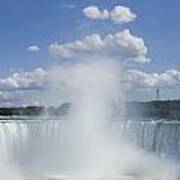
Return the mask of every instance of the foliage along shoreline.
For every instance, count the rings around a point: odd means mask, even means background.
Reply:
[[[180,120],[180,100],[167,100],[163,101],[159,101],[139,102],[135,101],[133,102],[127,102],[125,105],[125,116],[129,118],[146,118],[161,119],[176,120]],[[1,107],[0,110],[0,116],[39,116],[47,113],[48,115],[57,116],[61,116],[65,115],[69,112],[71,105],[71,103],[64,103],[58,107],[49,107],[37,106],[17,107]]]

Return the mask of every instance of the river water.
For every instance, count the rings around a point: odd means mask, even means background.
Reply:
[[[69,163],[73,164],[73,161],[76,162],[71,155],[73,151],[77,151],[78,150],[73,148],[79,146],[78,144],[72,144],[67,140],[66,142],[66,136],[63,136],[65,126],[70,123],[68,119],[63,119],[51,118],[47,119],[43,118],[34,118],[30,119],[29,117],[24,118],[10,118],[8,117],[0,120],[0,137],[1,159],[7,164],[10,162],[17,167],[23,176],[23,179],[39,179],[62,179],[66,178],[71,179],[88,179],[89,176],[92,180],[100,177],[96,174],[92,173],[86,173],[87,168],[81,173],[81,177],[78,173],[74,173],[76,164],[72,165],[72,171],[68,173],[59,173],[64,167],[68,167]],[[140,155],[135,152],[127,149],[127,153],[123,151],[118,152],[123,156],[128,156],[136,157],[136,161],[138,161],[139,156],[145,156],[149,154],[153,154],[152,159],[160,158],[170,166],[172,162],[177,165],[179,163],[180,155],[180,122],[176,121],[156,120],[149,119],[140,121],[136,120],[117,121],[111,122],[112,126],[111,131],[115,132],[116,143],[126,142],[140,151],[142,151]],[[99,178],[112,179],[112,177],[116,179],[142,179],[155,180],[150,175],[146,176],[149,178],[141,178],[130,171],[121,173],[121,176],[112,175],[108,178],[108,175]],[[142,160],[140,157],[140,161],[147,161],[142,163],[148,164],[150,160]],[[151,162],[153,167],[155,168],[156,160]],[[81,152],[80,156],[84,156],[83,153],[89,149],[86,149]],[[97,161],[104,161],[104,155],[103,158]],[[165,178],[160,177],[159,180],[164,180]],[[86,153],[88,157],[91,154]],[[76,154],[77,160],[79,156]],[[73,171],[73,178],[71,177],[72,173]]]

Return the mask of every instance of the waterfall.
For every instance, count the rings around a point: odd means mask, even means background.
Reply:
[[[30,161],[34,154],[42,154],[42,152],[49,151],[50,148],[48,146],[53,143],[57,144],[56,149],[58,148],[58,143],[60,144],[61,138],[61,134],[64,124],[68,123],[68,120],[59,120],[53,121],[49,120],[45,121],[44,120],[40,121],[36,120],[32,121],[16,121],[12,121],[0,123],[0,147],[5,158],[6,157],[10,157],[22,164],[25,160]],[[149,152],[153,152],[161,156],[166,156],[176,158],[180,158],[180,148],[179,150],[180,142],[180,123],[171,121],[142,121],[126,120],[128,121],[112,122],[114,126],[117,133],[119,133],[119,140],[124,139],[129,142],[144,149],[145,151]]]
[[[40,180],[43,173],[58,174],[68,163],[72,161],[71,151],[76,151],[76,149],[71,149],[69,142],[64,143],[64,133],[71,123],[69,119],[52,120],[49,117],[49,120],[20,120],[4,121],[0,123],[0,148],[2,151],[2,156],[7,158],[19,166],[24,175],[33,179],[36,173]],[[171,121],[142,121],[126,120],[124,121],[111,121],[108,126],[109,130],[115,132],[117,138],[116,142],[120,142],[124,141],[143,150],[147,154],[152,153],[162,157],[176,159],[180,157],[180,150],[178,149],[180,142],[180,123]],[[152,161],[154,157],[146,159],[142,152],[138,150],[140,152],[130,150],[125,148],[124,150],[118,150],[115,154],[115,158],[120,158],[122,163],[119,167],[123,166],[123,175],[129,176],[140,173],[145,174],[146,173],[148,177],[150,176],[150,180],[153,174],[158,175],[163,180],[173,175],[176,176],[176,172],[168,166],[168,169],[161,164],[156,158]],[[89,179],[91,177],[89,172],[86,174]],[[68,175],[61,172],[61,176]],[[46,179],[53,177],[48,175]],[[130,156],[130,160],[127,161],[128,156]],[[152,165],[147,169],[149,163]],[[140,177],[144,175],[134,175]],[[139,163],[143,163],[143,165],[139,165]],[[109,175],[105,174],[106,178]],[[66,154],[70,155],[68,158]],[[151,174],[149,176],[149,172],[153,173]],[[168,174],[164,174],[165,171]],[[152,167],[154,170],[151,171]],[[62,156],[63,153],[65,157]],[[57,179],[62,179],[62,177]]]
[[[123,121],[118,123],[118,127],[116,122],[116,130],[121,132],[121,137],[122,139],[126,139],[127,141],[136,145],[148,152],[152,152],[160,156],[166,156],[169,158],[179,159],[180,157],[180,149],[178,148],[180,144],[180,123],[175,121],[153,121],[155,120],[149,121],[142,121],[126,120],[128,121]]]

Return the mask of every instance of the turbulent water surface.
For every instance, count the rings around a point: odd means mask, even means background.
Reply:
[[[107,152],[101,149],[99,149],[101,155],[103,153],[113,159],[114,157],[108,154],[111,153],[116,154],[115,158],[120,158],[122,162],[119,165],[120,170],[113,172],[114,166],[108,173],[104,171],[106,169],[99,169],[100,165],[104,167],[103,163],[109,163],[108,157],[104,162],[104,155],[96,162],[97,168],[93,163],[93,166],[89,166],[82,161],[78,165],[75,157],[81,156],[89,162],[89,158],[83,156],[91,156],[92,154],[88,152],[85,154],[79,154],[79,149],[71,149],[77,146],[72,144],[68,139],[73,138],[73,137],[68,138],[64,136],[64,130],[66,126],[69,128],[68,124],[70,124],[69,120],[65,119],[58,120],[56,119],[51,119],[47,120],[41,118],[32,120],[27,118],[26,120],[1,120],[0,127],[0,146],[3,160],[5,163],[12,162],[19,170],[25,179],[57,179],[97,179],[101,178],[106,179],[131,179],[146,179],[146,175],[147,171],[153,171],[150,173],[159,173],[162,179],[161,171],[167,171],[166,167],[161,166],[159,161],[157,161],[155,157],[161,157],[163,162],[168,164],[171,168],[171,163],[175,161],[177,163],[180,156],[180,130],[180,123],[175,121],[155,121],[151,120],[147,121],[133,121],[129,120],[123,121],[112,121],[110,126],[109,124],[110,131],[114,131],[116,135],[116,142],[119,142],[120,146],[126,146],[126,144],[121,144],[122,140],[127,142],[138,149],[138,151],[133,150],[130,148],[121,147],[119,153],[117,151],[111,150]],[[151,169],[151,165],[156,168],[156,164],[160,168],[157,172]],[[147,176],[151,180],[158,178],[147,175]],[[94,157],[98,154],[98,149],[96,153],[92,152]],[[164,179],[166,180],[169,175],[165,174]],[[87,149],[83,149],[82,153],[88,151]],[[125,154],[129,159],[123,159]],[[99,170],[97,171],[90,167],[94,167]],[[168,169],[173,173],[174,169]],[[72,141],[76,144],[76,139]],[[149,154],[154,154],[152,158]],[[85,148],[83,145],[79,148]],[[103,144],[103,148],[107,148]],[[113,162],[118,163],[114,159]],[[107,166],[108,169],[112,166]],[[128,166],[135,166],[133,168]],[[74,151],[76,152],[74,157]]]

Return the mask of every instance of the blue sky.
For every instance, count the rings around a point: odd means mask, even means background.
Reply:
[[[6,74],[9,70],[9,68],[25,69],[29,70],[35,67],[41,66],[46,64],[48,59],[47,46],[51,43],[57,41],[59,42],[78,37],[81,33],[86,35],[86,31],[90,31],[89,28],[93,28],[91,31],[96,30],[95,23],[90,27],[83,26],[83,22],[88,21],[81,12],[83,7],[94,4],[104,8],[111,9],[116,4],[121,4],[132,8],[137,15],[138,16],[137,21],[127,26],[130,26],[132,31],[138,35],[143,36],[146,44],[149,50],[149,55],[154,60],[149,70],[157,70],[161,71],[170,67],[180,67],[179,59],[180,35],[180,24],[179,20],[180,14],[179,8],[180,4],[179,0],[170,1],[154,0],[148,1],[140,0],[136,1],[132,0],[101,0],[103,1],[97,0],[96,1],[90,0],[83,1],[83,0],[35,0],[28,1],[20,0],[12,1],[6,0],[1,0],[0,13],[0,25],[1,23],[0,33],[1,37],[0,46],[1,51],[0,56],[0,66],[2,67],[1,74]],[[38,44],[42,49],[42,51],[38,53],[27,53],[26,48],[32,44]],[[82,26],[82,29],[78,30],[78,25]],[[75,8],[70,7],[74,4]]]
[[[148,57],[152,58],[152,63],[140,66],[141,69],[147,72],[163,72],[168,69],[180,69],[180,56],[179,52],[180,46],[180,23],[179,19],[180,15],[180,0],[175,0],[171,1],[153,0],[148,1],[142,0],[134,1],[136,0],[59,0],[30,0],[32,1],[18,0],[13,1],[7,0],[0,0],[0,40],[0,65],[1,69],[0,74],[2,78],[18,71],[31,71],[36,68],[41,67],[47,67],[51,62],[48,50],[49,44],[56,42],[62,43],[74,40],[93,33],[104,34],[124,28],[129,28],[134,35],[143,37],[145,44],[148,48]],[[136,21],[126,24],[120,26],[114,25],[108,21],[97,22],[87,18],[82,14],[82,9],[91,5],[95,5],[100,8],[104,8],[110,10],[116,5],[121,5],[129,7],[132,11],[136,13],[137,17]],[[36,52],[30,52],[26,49],[32,45],[36,45],[40,47],[40,51]]]

